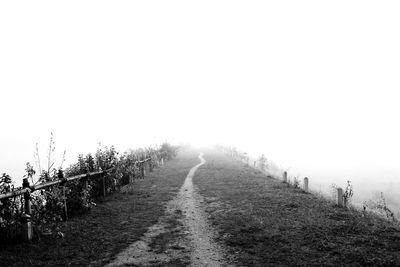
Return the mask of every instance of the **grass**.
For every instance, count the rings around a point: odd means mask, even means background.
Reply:
[[[211,223],[218,233],[217,241],[224,244],[229,258],[228,262],[234,262],[239,266],[280,266],[305,265],[310,266],[349,265],[353,266],[362,265],[387,266],[400,265],[400,230],[398,226],[372,215],[363,218],[362,213],[337,207],[332,203],[316,196],[288,186],[280,181],[267,177],[260,172],[214,151],[205,151],[206,164],[200,167],[194,177],[194,184],[198,187]],[[199,162],[197,154],[182,152],[178,158],[167,162],[166,166],[151,173],[143,180],[138,180],[124,193],[118,193],[108,197],[104,202],[99,204],[88,213],[62,224],[60,230],[66,234],[64,238],[43,237],[33,242],[8,245],[0,245],[0,265],[5,266],[101,266],[109,262],[120,252],[134,242],[140,239],[150,226],[154,225],[165,212],[164,205],[177,193],[190,169]],[[150,245],[156,252],[163,252],[171,240],[180,237],[181,233],[174,230],[180,225],[178,220],[183,214],[174,214],[166,221],[169,231],[154,238]],[[188,264],[188,259],[179,259],[163,264],[169,266],[184,266]]]
[[[210,222],[217,230],[219,234],[218,241],[224,243],[230,255],[236,255],[236,261],[239,266],[302,265],[323,265],[327,266],[332,265],[400,265],[400,230],[398,226],[372,215],[365,217],[360,212],[336,207],[333,203],[286,185],[280,181],[267,177],[260,172],[239,162],[235,162],[226,156],[209,150],[205,155],[207,164],[200,167],[194,178],[194,184],[198,187],[206,202],[206,210],[210,217]]]
[[[197,155],[182,151],[182,156],[167,162],[165,166],[152,172],[143,180],[136,180],[126,193],[117,193],[107,197],[105,201],[99,204],[88,213],[71,219],[67,222],[61,224],[61,231],[65,234],[64,238],[59,239],[52,237],[43,237],[30,243],[20,243],[0,246],[0,265],[5,266],[63,266],[67,265],[82,266],[101,266],[109,262],[117,254],[141,237],[151,225],[155,224],[164,213],[164,206],[178,191],[191,167],[198,163]],[[162,248],[165,237],[160,237],[154,246]]]

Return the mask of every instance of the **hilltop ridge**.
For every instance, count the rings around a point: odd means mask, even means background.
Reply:
[[[328,266],[332,265],[349,266],[365,265],[384,266],[400,265],[400,229],[397,225],[372,215],[363,216],[361,212],[338,207],[333,203],[302,190],[291,187],[239,161],[234,160],[220,151],[209,149],[198,150],[183,148],[175,159],[170,160],[161,168],[155,170],[142,180],[135,180],[118,193],[109,196],[89,213],[72,219],[59,226],[66,235],[60,239],[44,237],[29,244],[14,244],[1,249],[0,263],[10,266],[43,265],[66,265],[95,266],[132,264],[136,266],[203,266],[209,257],[216,266],[305,266]],[[196,242],[199,236],[205,242]],[[200,151],[205,154],[199,158]]]

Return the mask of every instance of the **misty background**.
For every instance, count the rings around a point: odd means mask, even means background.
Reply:
[[[103,145],[115,145],[118,150],[154,145],[166,141],[198,145],[221,144],[238,147],[256,157],[263,154],[291,175],[310,178],[310,187],[327,193],[332,182],[344,187],[347,180],[352,180],[357,202],[373,198],[382,191],[390,204],[400,210],[399,115],[400,31],[399,3],[394,1],[377,2],[373,1],[273,1],[204,1],[198,2],[176,1],[115,2],[103,1],[70,1],[63,3],[51,1],[0,2],[0,173],[9,173],[15,181],[21,181],[26,162],[34,163],[35,144],[39,143],[40,158],[45,159],[51,131],[54,135],[57,161],[66,149],[66,164],[75,162],[78,153],[95,152],[99,142]]]

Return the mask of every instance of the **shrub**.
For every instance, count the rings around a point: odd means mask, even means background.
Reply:
[[[16,237],[18,230],[19,223],[19,219],[21,214],[20,210],[22,204],[21,197],[15,197],[13,198],[4,199],[0,201],[0,241],[8,240]],[[14,186],[12,182],[11,176],[5,173],[0,176],[0,195],[14,190]]]
[[[343,194],[344,206],[346,207],[351,203],[351,199],[352,199],[354,193],[353,191],[353,187],[350,180],[348,180],[347,183],[345,190]]]
[[[396,218],[394,213],[388,206],[385,198],[383,192],[381,192],[380,195],[379,199],[375,201],[371,200],[367,201],[363,203],[364,215],[365,215],[366,208],[370,209],[381,216],[391,220],[396,221]]]
[[[51,222],[59,222],[66,218],[62,218],[64,207],[63,190],[61,185],[55,185],[41,190],[35,191],[31,194],[32,218],[34,224],[45,224]],[[49,173],[46,171],[42,171],[36,184],[46,182],[55,181],[59,179],[61,170],[54,169]],[[29,177],[29,174],[25,175]]]
[[[159,150],[160,153],[162,157],[164,157],[169,160],[176,156],[178,151],[178,147],[176,146],[174,146],[166,142],[164,142],[161,146]]]

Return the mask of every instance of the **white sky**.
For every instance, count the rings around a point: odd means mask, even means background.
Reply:
[[[54,132],[59,159],[66,148],[69,161],[74,161],[76,153],[93,152],[99,141],[106,145],[114,144],[121,150],[170,140],[203,144],[221,142],[235,145],[258,155],[263,153],[283,166],[322,169],[371,167],[399,171],[400,129],[399,125],[400,45],[400,3],[396,1],[63,1],[1,1],[0,9],[0,172],[8,172],[17,177],[22,175],[26,160],[32,162],[35,143],[39,143],[44,158],[50,132]]]

